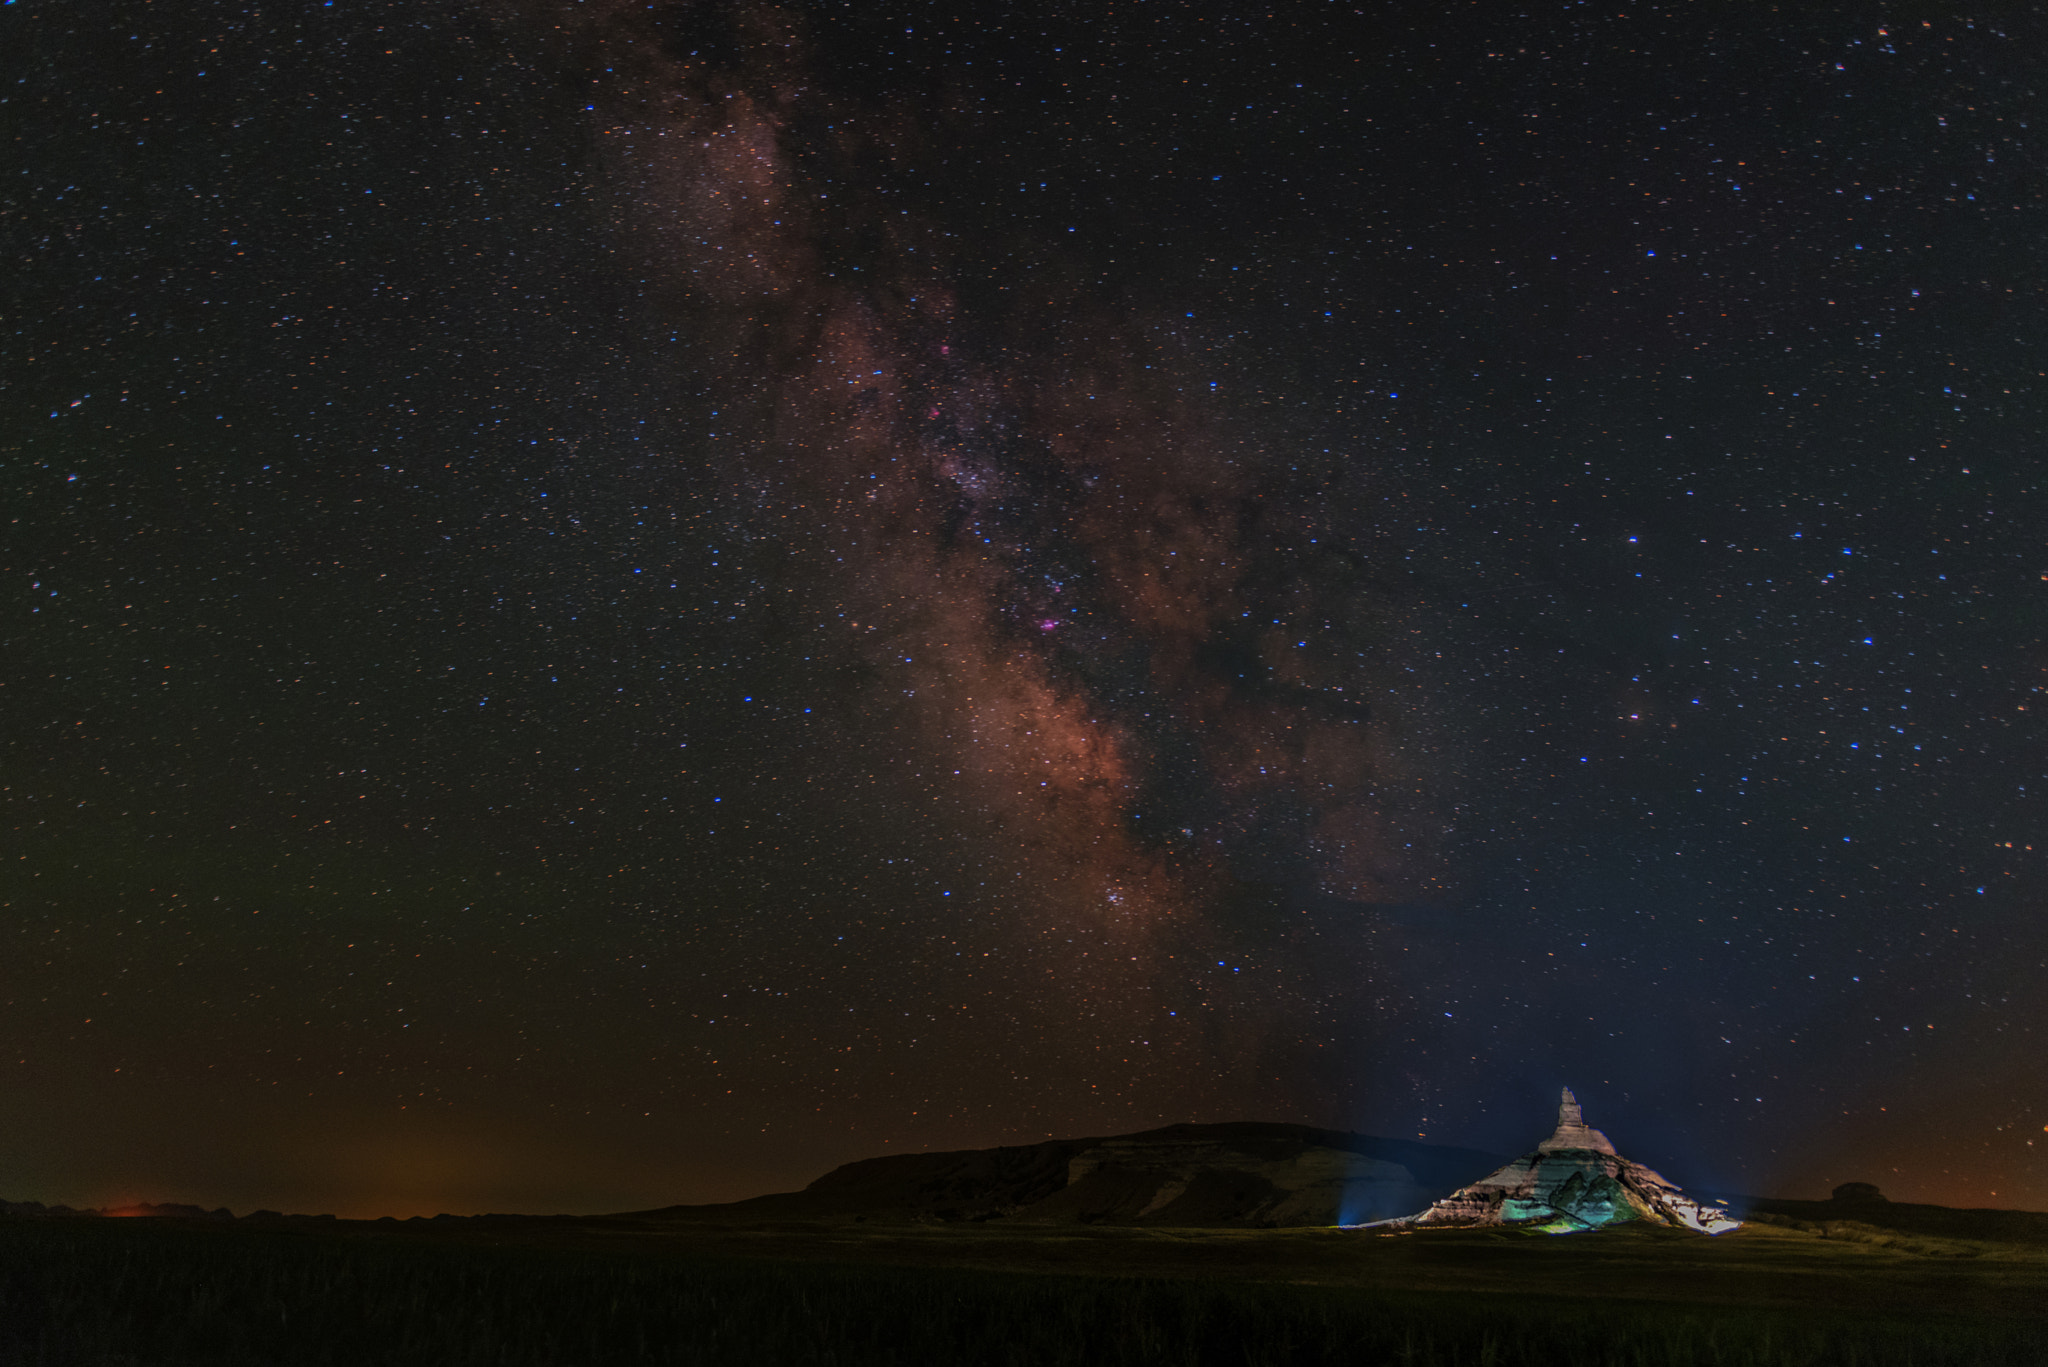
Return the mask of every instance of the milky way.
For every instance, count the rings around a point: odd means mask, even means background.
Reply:
[[[1317,503],[1283,477],[1285,458],[1201,391],[1202,331],[1160,309],[1120,308],[1115,287],[1051,265],[966,301],[954,235],[859,178],[876,165],[906,188],[951,129],[946,114],[831,92],[795,18],[770,10],[698,11],[627,6],[587,22],[619,85],[602,84],[599,132],[621,180],[636,187],[627,229],[664,301],[723,356],[709,382],[740,534],[773,544],[775,586],[820,623],[818,649],[858,682],[832,700],[849,731],[887,729],[894,760],[936,800],[970,813],[964,831],[1016,883],[999,912],[1053,973],[1133,1038],[1175,1033],[1159,1002],[1199,1003],[1189,964],[1248,951],[1265,961],[1264,1000],[1171,1062],[1183,1088],[1224,1061],[1256,1056],[1301,1000],[1284,927],[1262,926],[1242,945],[1213,916],[1245,867],[1343,902],[1410,901],[1434,884],[1424,809],[1435,795],[1407,774],[1369,699],[1395,643],[1355,622],[1373,603],[1340,601],[1355,573],[1322,583],[1305,550]],[[1306,647],[1333,629],[1378,647],[1372,665]]]

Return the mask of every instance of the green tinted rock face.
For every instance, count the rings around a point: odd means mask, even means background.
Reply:
[[[1576,1171],[1552,1193],[1548,1202],[1552,1208],[1576,1222],[1590,1228],[1640,1219],[1647,1214],[1615,1178],[1603,1172],[1588,1179],[1585,1171]]]

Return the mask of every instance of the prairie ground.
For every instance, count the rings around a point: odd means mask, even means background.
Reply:
[[[271,1226],[184,1220],[0,1220],[0,1363],[105,1367],[459,1364],[819,1364],[1170,1367],[1315,1367],[1380,1363],[1552,1367],[1578,1364],[1785,1367],[2048,1363],[2048,1249],[1987,1241],[1934,1239],[1839,1223],[1808,1228],[1760,1223],[1715,1238],[1633,1225],[1563,1237],[1504,1230],[1443,1230],[1391,1235],[1347,1231],[759,1223],[714,1219],[482,1219],[400,1223],[320,1221]]]
[[[367,1237],[419,1239],[426,1242],[635,1252],[666,1257],[987,1270],[999,1272],[1269,1282],[1398,1290],[1629,1299],[1691,1304],[2048,1316],[2048,1248],[1902,1234],[1848,1221],[1804,1226],[1755,1222],[1716,1238],[1637,1224],[1560,1237],[1504,1229],[1441,1229],[1392,1234],[1336,1229],[1233,1230],[1003,1225],[746,1224],[721,1221],[479,1221],[423,1222],[380,1237],[377,1225],[354,1227]]]

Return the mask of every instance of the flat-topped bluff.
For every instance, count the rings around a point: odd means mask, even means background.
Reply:
[[[799,1192],[775,1194],[718,1206],[680,1206],[637,1214],[670,1218],[1126,1224],[1255,1228],[1358,1223],[1412,1213],[1503,1161],[1497,1154],[1278,1123],[1235,1122],[1218,1124],[1182,1124],[1125,1136],[1080,1138],[989,1149],[884,1156],[849,1163],[827,1173]]]

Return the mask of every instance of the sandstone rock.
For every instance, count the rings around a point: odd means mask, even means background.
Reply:
[[[1382,1224],[1415,1227],[1523,1224],[1553,1232],[1573,1232],[1636,1220],[1716,1234],[1740,1225],[1716,1204],[1703,1204],[1687,1196],[1661,1174],[1620,1156],[1604,1134],[1587,1126],[1575,1097],[1568,1087],[1562,1093],[1556,1128],[1537,1148],[1414,1215]]]
[[[1558,1120],[1553,1134],[1538,1144],[1538,1152],[1573,1150],[1584,1150],[1612,1154],[1616,1152],[1608,1138],[1602,1132],[1585,1126],[1581,1107],[1569,1087],[1562,1089]]]

